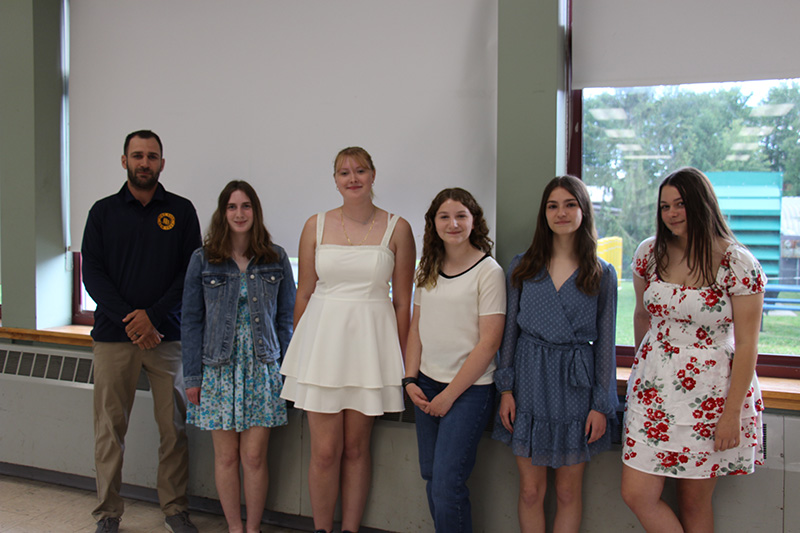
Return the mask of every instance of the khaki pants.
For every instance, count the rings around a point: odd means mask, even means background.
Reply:
[[[144,368],[149,380],[154,404],[154,415],[160,436],[157,488],[161,509],[167,517],[188,509],[186,491],[188,480],[188,447],[185,429],[186,402],[182,370],[180,341],[163,342],[152,350],[143,350],[129,342],[95,342],[93,347],[94,357],[94,420],[96,476],[98,504],[92,514],[96,520],[121,516],[124,510],[124,502],[120,494],[125,436],[141,369]]]

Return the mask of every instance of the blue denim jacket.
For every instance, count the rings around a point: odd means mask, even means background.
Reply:
[[[222,264],[212,264],[207,261],[202,247],[193,252],[187,269],[183,294],[181,334],[184,379],[186,388],[200,387],[202,382],[202,365],[218,366],[229,363],[233,346],[240,282],[240,269],[232,259]],[[290,263],[284,250],[280,246],[272,245],[279,255],[279,263],[249,264],[246,271],[248,299],[255,355],[261,362],[273,362],[281,359],[287,348],[293,332],[293,312],[296,290]]]

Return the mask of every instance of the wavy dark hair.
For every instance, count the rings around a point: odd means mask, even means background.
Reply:
[[[226,216],[227,208],[231,195],[236,191],[241,191],[248,197],[251,203],[253,212],[253,223],[250,233],[250,242],[245,255],[252,258],[254,263],[273,263],[279,261],[279,256],[272,245],[271,237],[264,224],[262,207],[257,194],[250,184],[242,180],[232,180],[224,187],[219,196],[217,208],[212,216],[208,231],[204,239],[204,248],[207,260],[211,263],[220,264],[231,258],[231,246],[230,229]]]
[[[597,236],[594,224],[594,213],[588,189],[581,180],[573,176],[566,175],[553,178],[544,189],[537,218],[537,224],[532,243],[513,272],[511,278],[513,286],[520,288],[525,280],[530,279],[536,282],[546,279],[546,269],[552,257],[553,247],[553,232],[550,228],[546,216],[546,206],[552,192],[557,188],[562,188],[575,197],[582,212],[582,222],[577,230],[574,242],[575,252],[578,257],[578,275],[575,283],[580,291],[588,295],[595,295],[599,290],[603,271],[597,256]]]
[[[713,254],[714,242],[716,238],[722,238],[732,242],[738,242],[722,215],[712,184],[703,172],[693,167],[684,167],[673,172],[663,179],[659,187],[658,198],[659,204],[656,211],[656,235],[654,251],[655,267],[659,275],[665,272],[669,262],[667,246],[675,237],[662,220],[660,204],[662,191],[665,186],[672,186],[677,189],[684,204],[687,230],[687,242],[685,257],[690,272],[701,277],[704,282],[710,284],[714,283],[715,269]]]
[[[416,286],[424,288],[432,288],[436,286],[439,274],[445,255],[444,243],[436,231],[435,220],[436,214],[443,203],[448,200],[457,201],[466,207],[470,212],[473,218],[473,226],[469,238],[470,245],[490,255],[494,243],[489,237],[489,230],[483,214],[483,209],[469,192],[461,188],[447,188],[438,193],[431,203],[425,215],[425,227],[422,254],[416,276]]]

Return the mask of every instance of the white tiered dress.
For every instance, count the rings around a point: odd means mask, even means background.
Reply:
[[[293,335],[281,369],[285,379],[281,397],[294,402],[295,407],[311,412],[336,413],[348,408],[372,416],[404,410],[401,383],[404,370],[398,335],[396,316],[389,295],[389,284],[394,268],[394,255],[388,245],[399,217],[390,214],[386,231],[380,244],[356,246],[321,244],[324,228],[325,212],[317,215],[315,265],[318,278],[314,291]]]

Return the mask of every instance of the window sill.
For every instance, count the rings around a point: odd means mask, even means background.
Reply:
[[[39,330],[35,330],[20,328],[4,327],[0,327],[0,338],[58,344],[92,347],[92,340],[90,336],[91,326],[71,326],[73,325]]]
[[[91,326],[72,325],[41,330],[33,330],[20,328],[0,327],[0,338],[58,344],[91,347],[93,342],[90,336]],[[760,377],[759,380],[765,405],[769,409],[780,409],[796,411],[800,411],[800,380],[783,378],[765,377]],[[624,367],[617,367],[617,388],[619,394],[624,395],[627,387],[627,380],[630,374],[630,368]]]

